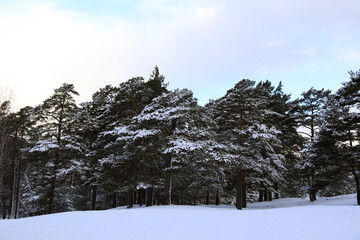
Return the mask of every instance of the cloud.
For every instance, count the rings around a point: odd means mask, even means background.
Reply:
[[[215,19],[216,15],[219,10],[218,8],[197,8],[195,14],[195,22],[200,23],[200,24],[205,22],[210,21]]]
[[[0,78],[4,84],[12,86],[16,95],[17,105],[22,106],[39,104],[46,98],[63,82],[73,83],[81,95],[80,101],[89,100],[93,92],[107,84],[117,85],[131,77],[140,76],[148,77],[154,66],[158,65],[172,88],[185,87],[192,89],[204,104],[208,98],[218,98],[243,77],[258,80],[275,77],[279,80],[300,78],[299,73],[303,71],[311,77],[310,71],[329,72],[325,65],[335,66],[337,71],[347,71],[360,62],[356,49],[360,49],[360,33],[355,31],[360,21],[360,16],[355,9],[360,9],[360,2],[356,0],[332,1],[319,0],[315,2],[308,0],[301,1],[261,0],[256,1],[174,0],[135,1],[123,0],[101,1],[102,9],[121,8],[126,5],[127,13],[111,14],[96,14],[96,6],[90,13],[80,7],[76,8],[59,7],[59,2],[28,1],[22,0],[6,6],[0,3]],[[337,64],[347,58],[347,70],[343,63]],[[284,85],[295,83],[290,80]]]
[[[0,31],[2,36],[0,40],[0,58],[1,78],[4,82],[15,90],[17,105],[22,106],[29,104],[34,105],[40,103],[52,93],[52,89],[57,88],[61,83],[66,82],[74,83],[76,87],[85,98],[89,99],[94,91],[106,83],[112,83],[117,84],[125,78],[131,71],[133,63],[131,57],[138,40],[137,34],[122,23],[112,22],[110,29],[101,21],[93,21],[85,15],[74,12],[56,10],[51,4],[38,4],[29,8],[21,7],[20,11],[8,14],[0,14]]]

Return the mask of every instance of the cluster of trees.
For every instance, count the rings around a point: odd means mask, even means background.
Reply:
[[[92,101],[77,105],[74,98],[78,94],[73,85],[65,83],[40,105],[35,107],[26,107],[15,113],[10,111],[10,101],[4,101],[0,107],[0,210],[3,218],[11,218],[74,210],[103,209],[124,205],[131,207],[135,204],[150,206],[154,204],[205,204],[234,203],[237,209],[245,208],[248,201],[270,201],[274,198],[309,195],[312,202],[319,195],[332,195],[357,192],[360,205],[359,179],[360,175],[360,148],[358,144],[360,116],[357,110],[360,102],[360,72],[350,72],[350,80],[333,95],[330,91],[310,89],[298,99],[291,101],[290,96],[282,91],[281,83],[276,87],[267,81],[257,83],[250,80],[241,80],[220,99],[212,100],[205,106],[199,106],[191,91],[186,89],[168,90],[164,77],[156,66],[147,82],[141,77],[133,78],[116,86],[105,86],[93,94]]]

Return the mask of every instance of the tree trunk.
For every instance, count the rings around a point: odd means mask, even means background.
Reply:
[[[242,187],[242,178],[241,169],[238,169],[237,171],[236,182],[237,180],[236,187],[236,208],[239,210],[243,209],[242,208],[242,198],[243,200],[242,192],[243,194]]]
[[[128,201],[127,208],[132,208],[133,206],[133,193],[134,192],[130,191],[128,193]]]
[[[263,190],[259,190],[259,197],[258,202],[263,202],[264,201],[264,197]]]
[[[310,201],[316,201],[316,191],[312,190],[311,189],[312,185],[313,187],[314,179],[315,172],[312,168],[310,175],[311,174],[309,178],[308,178],[310,189],[309,193],[310,199]]]
[[[311,201],[316,201],[316,192],[312,191],[311,190],[309,194],[310,196],[310,201],[313,202]]]
[[[215,201],[215,205],[219,205],[220,203],[220,197],[218,193],[216,195]]]
[[[357,204],[360,205],[360,186],[358,174],[357,174],[355,169],[353,168],[352,167],[352,171],[356,185],[357,197]]]
[[[268,201],[272,201],[273,200],[272,193],[273,192],[269,191],[268,196]]]
[[[143,203],[141,204],[146,205],[146,201],[147,200],[146,196],[147,198],[146,194],[147,190],[146,189],[142,189],[142,197]]]
[[[277,183],[274,184],[275,193],[274,196],[275,194],[275,199],[279,199],[279,184]]]
[[[117,207],[117,195],[115,192],[113,196],[112,207],[115,208]]]
[[[245,169],[243,169],[241,170],[242,178],[242,207],[245,208],[247,207],[247,200],[246,196],[247,198],[246,185],[246,173]]]
[[[20,198],[19,200],[20,194],[20,185],[22,169],[22,165],[21,152],[20,153],[18,166],[17,183],[16,193],[15,210],[15,218],[18,218],[19,202]]]
[[[266,187],[264,190],[264,201],[268,201],[268,191]]]
[[[4,219],[6,219],[6,204],[5,200],[3,200],[2,205],[2,214],[3,212],[2,217]]]
[[[137,204],[138,203],[137,200],[137,193],[138,192],[134,191],[133,196],[133,204]]]
[[[143,202],[143,198],[142,200],[143,194],[142,193],[143,189],[141,188],[139,188],[138,191],[138,202],[139,206],[142,206]]]
[[[91,197],[92,201],[91,210],[96,210],[96,206],[97,192],[97,186],[93,186],[92,189],[92,199]]]
[[[14,149],[14,154],[12,164],[12,168],[11,183],[11,187],[10,200],[8,212],[8,218],[14,218],[14,210],[15,194],[16,188],[15,190],[16,184],[16,162],[15,151]]]
[[[56,177],[57,174],[56,174],[58,166],[58,163],[56,162],[55,161],[53,171],[53,175],[51,179],[49,192],[48,207],[48,212],[46,213],[50,214],[53,213],[54,209],[54,208],[55,190],[57,178]]]
[[[210,195],[208,191],[206,194],[205,204],[208,205],[209,205],[210,199]]]
[[[172,179],[171,174],[167,171],[165,171],[165,180],[164,193],[163,197],[164,197],[163,201],[163,205],[170,205],[171,203],[171,193]],[[172,167],[172,162],[170,157],[168,160],[167,158],[167,166]]]
[[[147,198],[146,205],[147,207],[152,206],[153,194],[153,188],[151,187],[147,189]]]
[[[162,201],[162,198],[159,192],[158,191],[157,198],[157,205],[160,206]]]

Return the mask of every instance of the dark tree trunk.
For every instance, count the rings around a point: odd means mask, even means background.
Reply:
[[[146,205],[146,203],[147,197],[146,199],[147,195],[146,194],[147,190],[145,189],[142,190],[142,195],[143,205]]]
[[[14,147],[13,151],[12,164],[12,179],[11,186],[12,184],[10,196],[10,201],[8,215],[9,218],[15,218],[14,210],[14,206],[16,189],[16,168],[17,150],[17,143],[18,133],[18,129],[16,129],[15,134],[13,146]]]
[[[259,190],[259,199],[258,200],[259,202],[263,202],[264,200],[264,195],[263,190]]]
[[[20,194],[20,185],[22,169],[22,167],[21,152],[19,158],[19,159],[17,179],[16,197],[15,208],[15,218],[18,218],[19,202],[20,198],[19,200]]]
[[[219,194],[216,194],[215,203],[215,205],[219,205],[220,203],[220,198]]]
[[[210,199],[210,194],[208,193],[206,193],[206,197],[205,202],[206,205],[209,205]]]
[[[151,187],[147,189],[147,198],[146,205],[147,207],[152,206],[153,198],[153,188]]]
[[[242,178],[241,169],[238,169],[237,171],[236,182],[237,180],[236,187],[236,208],[239,210],[243,209],[242,208],[242,198],[243,200],[242,192],[243,194],[242,187]]]
[[[139,188],[138,191],[138,202],[139,206],[142,206],[143,202],[143,194],[142,193],[143,189],[141,188]]]
[[[274,198],[276,199],[279,199],[279,184],[277,183],[275,183],[274,187],[275,191],[274,196],[275,194]]]
[[[247,200],[246,196],[247,198],[246,185],[246,172],[244,168],[241,172],[242,182],[242,207],[245,208],[247,207]]]
[[[127,208],[132,208],[133,206],[133,193],[134,192],[130,191],[128,193],[128,201]]]
[[[358,174],[357,174],[355,169],[353,168],[352,167],[352,171],[356,185],[357,195],[357,204],[360,205],[360,186]]]
[[[138,203],[137,200],[137,193],[135,190],[133,193],[133,204],[137,204]]]
[[[8,211],[8,218],[14,218],[14,207],[15,195],[16,177],[16,160],[15,155],[12,162],[12,169],[11,184],[10,201]]]
[[[193,204],[195,207],[197,203],[197,199],[196,196],[194,196],[193,203]]]
[[[264,190],[264,201],[268,201],[268,192],[266,187]]]
[[[311,203],[312,201],[316,201],[316,192],[312,191],[311,190],[309,194],[310,198]]]
[[[3,200],[2,205],[2,214],[3,212],[2,217],[4,219],[6,219],[6,204],[5,200]]]
[[[160,194],[158,192],[157,197],[157,205],[160,206],[162,201],[162,198]]]
[[[167,170],[165,173],[165,183],[164,190],[163,201],[163,205],[170,205],[171,203],[171,189],[172,179],[170,174]],[[172,159],[168,160],[168,166],[172,167],[171,166],[171,160]]]
[[[272,201],[273,200],[272,193],[273,192],[269,191],[268,196],[268,201]]]
[[[97,186],[93,186],[92,189],[92,195],[91,200],[92,198],[91,203],[91,210],[96,210],[96,206],[97,192]]]
[[[313,185],[314,179],[314,170],[311,170],[310,177],[308,178],[308,182],[310,183],[308,183],[310,187],[309,195],[310,199],[310,201],[316,201],[316,191],[315,191],[311,189]]]
[[[117,196],[116,192],[113,196],[112,207],[115,208],[117,207]]]
[[[49,192],[48,207],[48,212],[46,213],[50,214],[53,213],[54,209],[54,208],[55,190],[57,178],[56,179],[58,163],[57,162],[54,164],[53,175],[51,179]]]

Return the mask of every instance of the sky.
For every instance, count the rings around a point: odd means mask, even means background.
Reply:
[[[293,100],[312,87],[330,89],[334,91],[341,87],[341,83],[349,80],[348,70],[356,71],[360,69],[360,33],[359,29],[360,17],[360,0],[153,0],[0,0],[0,94],[5,97],[10,91],[14,109],[41,104],[47,98],[64,82],[72,83],[80,94],[78,102],[90,101],[94,92],[108,84],[115,86],[133,77],[140,76],[148,79],[156,64],[169,84],[169,89],[182,88],[191,89],[202,105],[213,99],[221,97],[241,79],[249,79],[257,81],[270,80],[275,86],[281,81],[284,86],[284,92],[291,94]]]

